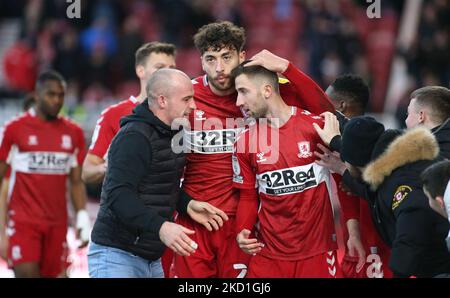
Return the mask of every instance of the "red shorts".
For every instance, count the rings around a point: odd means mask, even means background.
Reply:
[[[337,254],[335,250],[330,252],[321,254],[306,259],[295,261],[285,261],[268,258],[258,254],[252,257],[249,264],[249,271],[247,275],[248,278],[336,278],[343,277],[337,260]]]
[[[342,264],[342,271],[345,278],[393,278],[393,273],[388,267],[389,262],[390,252],[386,250],[387,251],[379,251],[378,253],[372,254],[366,256],[366,262],[360,272],[356,272],[356,268],[358,261],[358,257],[352,257],[346,254],[343,259]]]
[[[22,263],[39,263],[41,276],[46,277],[56,277],[63,272],[67,265],[67,257],[68,249],[66,240],[67,228],[67,224],[53,225],[48,225],[22,222],[10,221],[8,228],[10,230],[8,254],[8,263],[11,268]]]
[[[161,262],[164,274],[164,277],[167,278],[170,276],[170,268],[173,261],[174,254],[172,250],[168,248],[166,248],[161,258]]]
[[[234,217],[229,217],[229,219],[219,231],[209,231],[203,226],[184,216],[179,216],[176,222],[186,228],[194,230],[195,234],[188,236],[198,244],[198,248],[194,254],[188,257],[183,257],[175,254],[173,265],[171,269],[171,277],[188,278],[206,278],[213,277],[230,278],[245,277],[247,270],[247,266],[250,256],[244,253],[239,247],[236,240],[235,223]]]

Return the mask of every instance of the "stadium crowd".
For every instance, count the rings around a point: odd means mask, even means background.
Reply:
[[[67,247],[65,238],[68,220],[66,194],[70,193],[76,218],[74,227],[83,246],[90,240],[88,257],[90,277],[322,277],[450,277],[449,198],[448,179],[429,179],[447,171],[450,107],[448,43],[449,33],[449,1],[435,0],[424,4],[418,34],[413,46],[407,50],[395,48],[395,39],[404,2],[399,0],[383,7],[383,18],[368,20],[365,1],[298,1],[280,0],[248,1],[81,1],[81,19],[67,19],[66,6],[56,1],[27,1],[23,13],[11,2],[5,2],[4,16],[21,16],[21,37],[4,52],[5,84],[0,97],[32,96],[35,103],[22,114],[4,124],[0,141],[0,176],[3,188],[0,199],[0,252],[17,277],[66,277]],[[387,128],[365,112],[382,112],[392,57],[398,50],[405,58],[414,83],[402,104],[407,108],[404,130]],[[84,123],[84,128],[59,114],[65,104],[68,117],[79,108],[105,107],[95,124]],[[92,231],[86,210],[86,184],[102,184],[100,206]],[[260,18],[262,11],[273,14],[268,18]],[[85,138],[92,134],[87,153]],[[340,205],[339,217],[333,207]]]

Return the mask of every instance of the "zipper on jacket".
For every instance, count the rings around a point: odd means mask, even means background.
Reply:
[[[137,245],[138,242],[140,238],[141,237],[137,236],[134,242],[134,245]]]

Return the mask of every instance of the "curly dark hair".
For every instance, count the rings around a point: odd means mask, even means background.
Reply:
[[[229,48],[234,49],[241,53],[245,44],[246,37],[245,36],[245,28],[239,27],[228,21],[223,21],[219,22],[212,23],[202,26],[194,36],[193,40],[196,47],[202,54],[209,49],[211,49],[214,51],[219,51],[223,48]]]

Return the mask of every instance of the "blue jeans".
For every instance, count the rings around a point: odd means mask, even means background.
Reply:
[[[123,250],[116,248],[100,245],[90,241],[88,256],[88,260],[89,276],[92,278],[163,278],[164,276],[161,263],[161,259],[154,261],[147,260]]]

